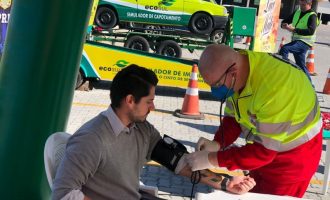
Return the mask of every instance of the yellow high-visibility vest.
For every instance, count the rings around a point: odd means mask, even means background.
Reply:
[[[307,13],[299,20],[299,17],[301,13],[301,10],[299,8],[295,13],[292,22],[295,28],[302,29],[307,29],[308,27],[308,20],[311,15],[316,15],[317,21],[317,26],[319,25],[319,21],[315,12],[311,12]],[[295,40],[300,40],[306,43],[310,46],[313,46],[316,40],[316,30],[315,30],[313,35],[300,35],[297,33],[293,33],[292,38],[293,42]]]
[[[225,115],[233,116],[241,126],[243,134],[248,141],[261,143],[265,148],[281,152],[290,150],[310,140],[320,132],[322,126],[322,122],[317,97],[313,87],[306,74],[298,67],[288,62],[282,61],[278,58],[270,54],[250,51],[240,51],[240,53],[247,55],[250,63],[250,70],[248,79],[245,87],[240,94],[236,93],[226,100]]]

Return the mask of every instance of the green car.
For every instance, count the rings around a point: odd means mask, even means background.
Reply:
[[[214,0],[100,0],[96,14],[95,21],[96,25],[104,29],[110,29],[123,22],[130,22],[163,26],[176,26],[187,27],[192,32],[198,34],[209,34],[216,30],[222,30],[224,29],[228,19],[227,11],[225,7],[217,4]]]

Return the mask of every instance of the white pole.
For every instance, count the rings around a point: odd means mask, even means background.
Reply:
[[[249,7],[250,1],[251,0],[247,0],[247,4],[246,7]]]

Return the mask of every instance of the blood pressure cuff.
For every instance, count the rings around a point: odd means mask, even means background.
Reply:
[[[175,169],[180,159],[184,154],[188,152],[186,148],[183,144],[171,137],[166,135],[164,135],[163,139],[159,140],[155,147],[154,148],[151,155],[151,159],[157,162],[174,172]]]

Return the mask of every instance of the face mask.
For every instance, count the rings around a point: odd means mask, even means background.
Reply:
[[[227,98],[233,95],[234,93],[233,89],[232,88],[230,89],[228,88],[224,85],[223,85],[219,87],[211,87],[211,91],[212,95],[218,99],[219,100],[223,101]]]

